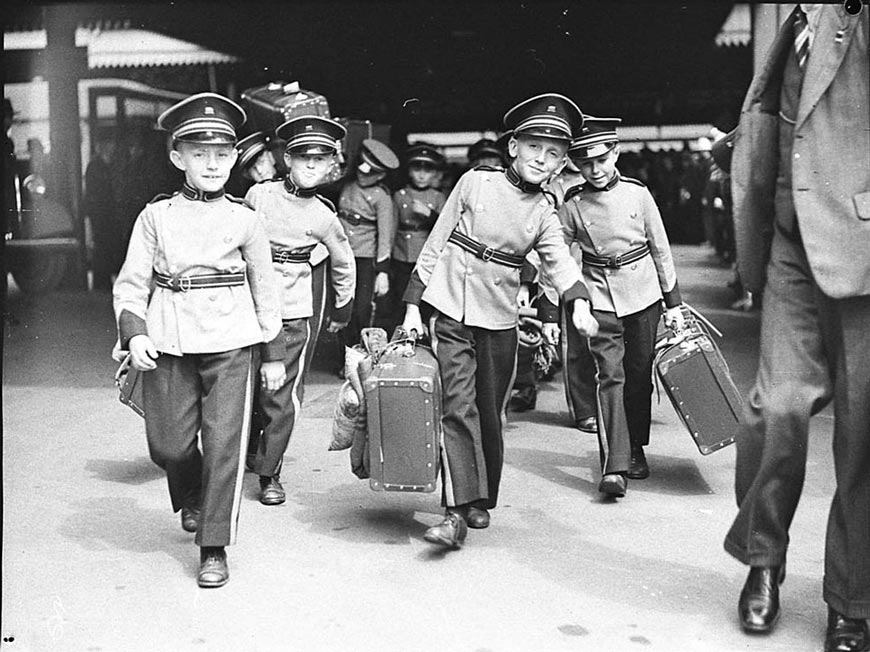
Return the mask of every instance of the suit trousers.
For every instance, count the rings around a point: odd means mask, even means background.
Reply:
[[[503,430],[506,418],[506,405],[514,378],[518,338],[517,329],[495,330],[468,326],[436,311],[432,318],[430,328],[433,350],[438,360],[442,387],[442,470],[443,504],[452,508],[474,502],[476,506],[491,509],[496,507],[504,457]]]
[[[737,438],[736,495],[739,511],[725,539],[725,549],[742,563],[754,566],[772,566],[784,563],[789,540],[788,533],[804,484],[810,418],[833,400],[834,423],[833,450],[836,485],[827,525],[823,598],[832,608],[853,618],[870,618],[870,327],[870,296],[836,299],[825,296],[815,284],[797,228],[790,234],[777,224],[772,245],[763,302],[759,370],[745,406],[742,426]]]
[[[657,302],[640,311],[620,318],[614,312],[593,310],[593,315],[599,324],[599,334],[589,339],[590,352],[595,361],[597,373],[598,434],[602,474],[621,473],[628,471],[631,445],[644,446],[649,443],[652,391],[652,368],[657,325],[661,314],[661,305]],[[568,329],[570,338],[573,329]]]
[[[356,282],[352,313],[348,326],[341,331],[339,338],[345,346],[351,347],[361,342],[361,329],[371,327],[372,315],[372,305],[374,286],[374,282],[376,275],[374,258],[366,257],[356,257],[355,261],[356,269]]]
[[[588,338],[580,335],[574,327],[570,315],[563,306],[560,311],[561,318],[563,373],[563,380],[569,413],[575,423],[597,414],[596,385],[596,368],[594,359],[589,349]]]
[[[276,391],[266,391],[257,381],[255,416],[253,422],[253,434],[258,440],[256,452],[249,462],[250,469],[261,476],[279,476],[283,459],[299,414],[304,394],[304,382],[311,351],[315,345],[311,333],[311,318],[283,320],[283,334],[285,349],[284,363],[286,378],[285,383]]]
[[[251,346],[220,353],[174,356],[165,354],[158,356],[156,369],[143,374],[143,393],[147,442],[151,459],[166,472],[173,510],[177,511],[186,505],[201,504],[201,514],[195,540],[199,546],[225,546],[235,542],[242,485],[243,469],[253,391]]]

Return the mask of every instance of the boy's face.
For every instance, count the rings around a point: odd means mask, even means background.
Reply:
[[[383,172],[371,172],[365,173],[358,169],[357,168],[356,177],[360,186],[365,187],[371,186],[385,178],[387,173]]]
[[[258,155],[252,165],[248,167],[247,172],[248,176],[255,182],[273,179],[277,176],[277,168],[271,151],[265,150]]]
[[[617,173],[616,166],[619,154],[619,146],[617,145],[608,152],[597,157],[576,161],[577,164],[584,178],[596,188],[603,188],[610,182]]]
[[[415,162],[409,165],[409,175],[412,185],[418,189],[425,189],[431,187],[437,175],[437,171],[434,165],[420,162]]]
[[[567,142],[550,138],[520,134],[517,138],[511,138],[508,144],[509,155],[514,158],[512,166],[522,179],[532,184],[541,184],[562,168],[566,162]]]
[[[226,183],[237,158],[238,153],[232,143],[206,144],[181,141],[170,153],[170,159],[177,168],[185,173],[186,180],[189,185],[204,192],[213,192],[220,191]]]
[[[291,180],[300,188],[309,189],[322,185],[325,181],[335,162],[335,155],[330,153],[298,153],[286,152],[285,160]]]

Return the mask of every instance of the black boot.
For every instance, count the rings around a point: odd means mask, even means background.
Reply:
[[[774,566],[770,567],[751,567],[750,571],[740,596],[738,607],[741,626],[747,633],[767,633],[772,630],[780,615],[779,586],[784,580],[785,573],[784,566]]]

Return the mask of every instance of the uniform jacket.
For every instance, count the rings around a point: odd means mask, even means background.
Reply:
[[[792,171],[792,193],[801,235],[813,275],[823,293],[835,298],[870,294],[870,110],[870,71],[868,67],[868,24],[870,13],[865,10],[853,18],[839,4],[823,6],[808,57],[794,132]],[[761,290],[774,220],[774,194],[778,163],[778,116],[781,81],[786,58],[793,46],[793,13],[781,28],[763,66],[748,88],[734,140],[731,165],[737,259],[741,280],[748,290]]]
[[[273,262],[278,280],[282,320],[311,317],[314,311],[312,300],[312,267],[318,262],[320,249],[326,248],[331,262],[331,278],[335,296],[333,319],[340,322],[348,321],[355,287],[356,269],[349,242],[330,202],[317,196],[301,197],[287,191],[283,180],[256,183],[247,191],[246,198],[263,222],[272,249],[278,251],[309,252],[312,258],[308,263],[288,262]]]
[[[597,310],[614,312],[620,317],[637,312],[664,298],[668,307],[679,305],[680,299],[675,270],[668,240],[659,211],[648,189],[639,181],[625,177],[618,177],[616,183],[607,189],[598,190],[587,184],[576,186],[568,191],[559,213],[567,242],[578,244],[582,255],[611,256],[622,255],[645,244],[649,245],[650,255],[630,264],[615,269],[582,265],[583,277],[589,290],[592,307]]]
[[[360,258],[374,258],[377,271],[388,271],[390,258],[396,227],[396,219],[392,200],[388,191],[384,186],[377,184],[363,188],[356,181],[352,181],[342,188],[338,203],[338,212],[355,257]],[[349,215],[352,221],[345,219]]]
[[[279,334],[281,327],[276,280],[272,266],[268,241],[263,226],[250,206],[241,200],[225,195],[210,201],[193,200],[185,196],[186,191],[159,197],[142,210],[134,225],[125,261],[114,286],[114,309],[118,320],[121,347],[125,349],[132,336],[146,333],[160,352],[175,355],[222,352],[272,340]],[[153,285],[154,270],[162,274],[183,276],[229,272],[246,272],[245,286],[194,289],[178,292]]]
[[[394,202],[397,219],[397,230],[392,250],[392,258],[399,261],[410,263],[415,263],[424,244],[441,211],[446,199],[442,192],[433,188],[418,190],[409,185],[394,194]],[[414,212],[413,202],[416,198],[428,206],[430,212],[424,215]]]
[[[517,298],[521,270],[481,259],[447,240],[454,228],[481,243],[509,254],[525,256],[534,248],[557,290],[567,301],[588,297],[577,266],[571,257],[561,232],[552,197],[540,192],[525,192],[510,182],[505,172],[497,168],[480,168],[465,172],[448,198],[438,220],[422,250],[404,298],[406,302],[417,303],[422,299],[446,315],[467,325],[495,330],[513,328],[517,323]]]

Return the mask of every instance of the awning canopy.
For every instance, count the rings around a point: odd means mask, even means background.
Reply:
[[[76,31],[76,47],[87,47],[88,65],[89,69],[124,67],[207,65],[239,62],[238,57],[206,49],[198,45],[150,31],[138,29],[104,29],[79,27]],[[45,29],[4,33],[4,50],[36,50],[46,48],[47,38]]]
[[[715,39],[716,46],[746,46],[750,44],[752,36],[751,23],[751,8],[749,4],[735,4],[716,36]]]

